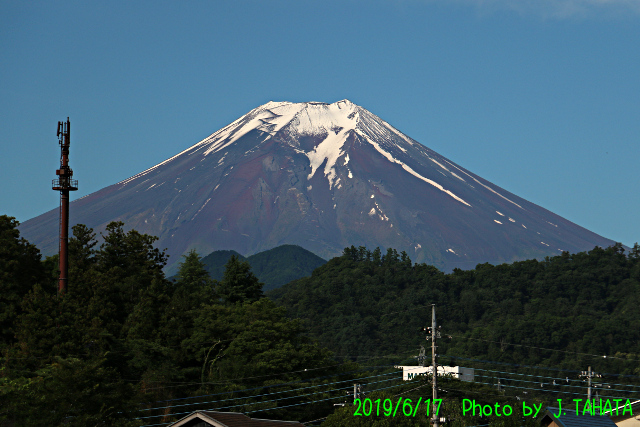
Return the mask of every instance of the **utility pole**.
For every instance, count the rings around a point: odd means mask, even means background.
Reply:
[[[432,396],[433,408],[432,406],[433,416],[431,422],[434,426],[440,426],[440,416],[436,413],[437,409],[437,365],[437,339],[441,338],[441,326],[437,326],[435,308],[435,304],[432,304],[432,323],[431,327],[424,327],[419,330],[427,333],[426,340],[432,340]],[[451,340],[451,335],[447,337]]]
[[[366,393],[363,390],[364,386],[361,384],[356,384],[358,383],[354,384],[354,406],[355,404],[355,400],[357,399],[364,400],[362,399]]]
[[[432,424],[437,427],[440,425],[439,420],[439,415],[436,413],[437,409],[436,398],[437,400],[437,355],[436,351],[437,347],[436,342],[437,338],[439,338],[439,331],[437,330],[435,308],[435,304],[432,304],[432,324],[431,329],[432,351],[432,404],[433,402],[432,411],[433,415],[432,420]]]
[[[592,383],[592,378],[602,378],[602,375],[591,370],[591,366],[589,366],[587,371],[582,371],[579,377],[587,378],[588,389],[587,390],[588,401],[591,402],[592,393],[592,389],[599,388],[597,387],[604,388],[610,388],[610,385],[599,383]]]
[[[355,405],[355,401],[365,395],[365,394],[363,390],[363,386],[360,384],[355,383],[353,386],[353,405]],[[351,395],[349,391],[346,391],[346,394],[344,403],[337,403],[332,405],[335,406],[341,406],[343,407],[348,404],[348,400],[350,395]]]
[[[56,170],[56,174],[60,178],[52,180],[52,189],[56,191],[60,191],[60,209],[59,232],[59,268],[60,272],[58,284],[58,296],[63,296],[66,290],[68,281],[68,239],[69,217],[69,191],[77,191],[78,181],[73,179],[73,171],[69,166],[68,161],[70,142],[70,122],[68,117],[66,122],[58,122],[57,134],[61,150],[60,165],[60,169]]]
[[[591,370],[591,366],[589,366],[587,371],[582,371],[579,377],[587,378],[588,387],[587,392],[588,401],[591,402],[592,388],[592,378],[597,377],[601,377],[601,375],[596,373]]]
[[[591,402],[591,381],[592,375],[591,366],[589,366],[588,369],[588,401]]]

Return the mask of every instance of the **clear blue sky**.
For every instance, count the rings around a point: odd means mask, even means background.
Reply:
[[[32,2],[0,0],[0,119],[2,127],[2,152],[0,156],[0,212],[24,221],[58,206],[58,193],[49,189],[60,159],[55,132],[57,121],[72,118],[71,164],[81,187],[72,200],[127,178],[183,150],[257,106],[270,100],[334,102],[346,98],[382,117],[399,130],[486,179],[599,234],[631,246],[640,239],[640,0],[412,0],[172,1],[60,1]]]

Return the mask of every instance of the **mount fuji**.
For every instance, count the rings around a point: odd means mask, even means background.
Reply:
[[[215,250],[226,249],[248,255],[284,244],[299,245],[326,259],[339,255],[347,245],[392,248],[407,252],[413,261],[430,263],[446,271],[456,268],[472,268],[479,263],[498,263],[557,255],[563,251],[576,252],[614,243],[491,183],[415,141],[367,110],[347,100],[330,104],[318,102],[271,102],[260,106],[182,152],[132,177],[70,203],[71,224],[83,223],[99,232],[112,220],[124,221],[126,227],[159,237],[158,246],[167,249],[174,269],[182,254],[192,248],[205,255]],[[47,254],[57,253],[58,210],[54,209],[20,225],[21,234]]]

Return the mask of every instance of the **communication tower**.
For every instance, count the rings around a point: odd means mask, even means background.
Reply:
[[[52,189],[56,191],[60,191],[60,209],[59,232],[59,268],[60,272],[58,286],[58,295],[63,296],[66,290],[68,279],[68,239],[69,217],[69,192],[78,190],[78,181],[73,179],[73,172],[69,165],[70,129],[70,122],[68,117],[66,122],[58,122],[57,134],[61,150],[60,167],[56,172],[59,178],[52,180]]]

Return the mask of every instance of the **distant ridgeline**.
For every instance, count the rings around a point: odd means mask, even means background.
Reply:
[[[430,346],[418,330],[431,322],[430,304],[435,303],[443,336],[451,335],[453,339],[440,339],[438,352],[445,364],[469,366],[469,362],[460,359],[486,359],[510,364],[545,365],[580,370],[592,364],[602,371],[639,375],[640,344],[639,312],[640,302],[640,248],[638,244],[626,254],[621,244],[604,249],[599,248],[575,254],[566,253],[539,261],[531,260],[500,265],[480,264],[473,270],[456,270],[446,275],[430,265],[412,263],[406,254],[390,249],[383,255],[379,249],[371,251],[363,247],[345,249],[343,254],[317,269],[312,276],[303,278],[270,292],[268,296],[287,309],[290,317],[304,319],[312,337],[341,356],[352,358],[395,355],[409,359],[416,354],[419,345]]]
[[[235,255],[241,260],[246,260],[251,266],[252,271],[265,286],[262,290],[266,291],[278,288],[294,280],[311,275],[314,270],[327,262],[323,259],[298,245],[282,245],[275,248],[255,254],[246,258],[237,252],[230,250],[223,250],[215,251],[201,259],[212,279],[221,280],[223,275],[225,265],[231,256]]]

